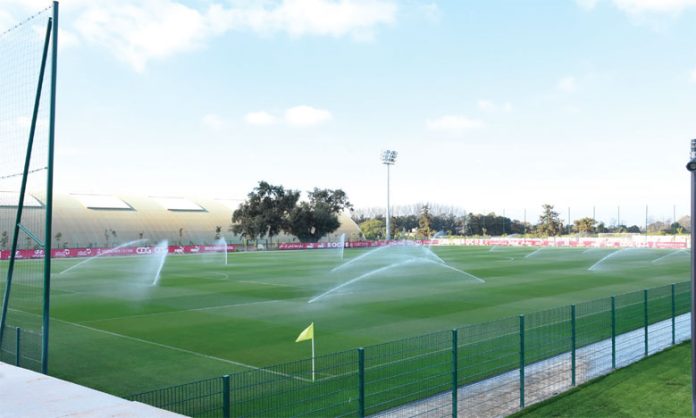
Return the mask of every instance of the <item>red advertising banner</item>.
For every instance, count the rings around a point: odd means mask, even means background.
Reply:
[[[515,247],[523,246],[534,247],[622,248],[628,247],[639,248],[674,249],[685,249],[689,248],[687,240],[675,241],[664,241],[660,240],[638,241],[615,238],[610,239],[600,238],[586,238],[530,239],[519,238],[497,239],[455,239],[420,240],[412,241],[350,241],[343,243],[345,248],[370,248],[391,245],[395,246],[424,245],[494,246]],[[52,258],[68,258],[102,256],[132,256],[147,255],[163,251],[160,247],[152,246],[100,248],[69,248],[52,250]],[[165,250],[170,254],[191,254],[220,252],[222,248],[218,245],[184,245],[180,246],[170,246]],[[278,250],[285,250],[335,249],[341,247],[341,242],[299,243],[293,243],[279,243]],[[22,249],[17,251],[17,259],[40,259],[44,257],[44,250]],[[0,260],[7,260],[10,256],[10,250],[0,250]],[[236,244],[227,244],[227,252],[234,252],[240,250]]]
[[[52,258],[68,258],[102,256],[132,256],[147,255],[159,252],[166,249],[154,246],[139,246],[137,247],[97,248],[76,248],[54,249],[51,252]],[[169,254],[189,254],[221,252],[222,248],[218,245],[186,245],[182,246],[168,246],[166,250]],[[41,248],[36,250],[30,249],[21,249],[16,252],[16,259],[40,259],[44,257],[44,252]],[[6,260],[10,258],[10,250],[0,250],[0,260]],[[237,246],[233,244],[227,244],[227,252],[233,252],[237,250]]]

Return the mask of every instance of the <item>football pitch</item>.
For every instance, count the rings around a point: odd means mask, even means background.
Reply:
[[[310,342],[294,343],[299,333],[314,321],[317,356],[481,322],[689,280],[689,253],[684,250],[469,247],[423,247],[407,246],[364,250],[326,250],[229,253],[226,265],[224,254],[116,257],[55,260],[52,282],[50,374],[121,396],[177,384],[310,357]],[[40,306],[22,300],[22,285],[16,282],[16,296],[10,310],[15,324],[40,313]]]

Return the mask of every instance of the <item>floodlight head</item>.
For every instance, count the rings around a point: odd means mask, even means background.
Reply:
[[[389,165],[393,165],[397,156],[398,152],[391,150],[386,150],[382,152],[382,160],[383,164]]]
[[[691,172],[695,172],[696,170],[696,139],[692,139],[691,141],[691,145],[690,160],[687,164],[686,166],[687,170]]]

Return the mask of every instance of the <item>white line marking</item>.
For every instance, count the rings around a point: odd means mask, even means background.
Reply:
[[[144,314],[130,315],[84,321],[80,323],[93,323],[105,321],[124,319],[137,318],[159,315],[173,314],[185,312],[190,312],[211,310],[228,308],[254,305],[259,304],[280,302],[280,300],[269,300],[265,301],[260,301],[243,303],[222,305],[188,309],[184,310],[178,310],[158,312]]]
[[[68,321],[52,318],[53,321],[59,322],[81,328],[133,341],[151,345],[196,356],[207,359],[214,360],[254,370],[256,370],[282,376],[306,382],[311,382],[311,379],[307,379],[250,365],[243,363],[197,352],[181,348],[134,337],[100,329]],[[15,309],[10,310],[21,312],[32,315],[38,316],[39,315]]]

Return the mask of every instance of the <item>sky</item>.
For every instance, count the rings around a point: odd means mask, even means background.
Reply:
[[[305,191],[315,187],[344,189],[356,207],[386,206],[386,170],[379,158],[384,149],[398,150],[397,162],[391,169],[391,201],[395,206],[426,202],[457,206],[473,212],[490,212],[535,221],[542,203],[554,204],[564,219],[593,215],[611,225],[620,213],[622,223],[643,225],[647,204],[650,221],[678,218],[689,211],[689,176],[684,167],[688,159],[690,138],[696,138],[696,0],[190,0],[63,0],[60,15],[56,166],[56,189],[67,192],[244,198],[260,179]],[[0,31],[48,4],[42,0],[0,0]]]

